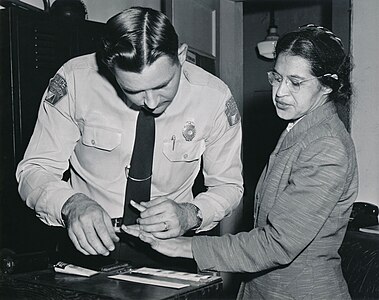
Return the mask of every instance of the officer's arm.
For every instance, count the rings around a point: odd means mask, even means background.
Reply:
[[[243,191],[242,165],[241,156],[241,149],[242,133],[240,117],[237,107],[232,95],[229,90],[223,102],[216,113],[215,117],[214,126],[211,135],[207,140],[206,149],[203,155],[203,165],[204,183],[207,188],[206,192],[201,193],[197,195],[193,203],[201,210],[203,221],[198,231],[209,230],[215,226],[226,216],[232,212],[238,205],[242,197]]]
[[[69,183],[62,180],[62,175],[69,165],[69,160],[76,143],[80,136],[80,132],[77,125],[71,116],[73,107],[72,100],[70,96],[68,79],[63,66],[50,81],[49,86],[44,95],[39,109],[38,118],[33,134],[25,153],[24,158],[19,164],[16,173],[16,177],[19,182],[19,193],[28,206],[36,211],[37,216],[46,224],[56,226],[64,226],[61,216],[61,210],[63,205],[74,193]]]

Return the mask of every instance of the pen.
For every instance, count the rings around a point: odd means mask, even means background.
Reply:
[[[176,137],[174,134],[171,139],[172,141],[172,151],[176,150],[175,149],[175,145]]]

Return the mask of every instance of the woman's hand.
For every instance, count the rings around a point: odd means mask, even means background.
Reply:
[[[143,241],[151,245],[153,249],[167,256],[176,257],[193,258],[191,240],[192,242],[192,238],[188,237],[181,237],[169,239],[161,239],[154,237],[154,235],[148,232],[141,230],[139,225],[130,225],[128,226],[122,225],[121,229],[125,232],[131,235],[139,238]]]

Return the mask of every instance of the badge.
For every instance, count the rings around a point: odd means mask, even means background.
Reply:
[[[45,100],[46,101],[53,105],[55,105],[61,98],[67,94],[67,85],[66,81],[61,75],[57,74],[51,79],[50,78],[47,94]]]
[[[238,108],[233,96],[231,96],[226,102],[225,113],[227,117],[229,125],[232,126],[236,124],[240,121],[240,116]]]
[[[189,121],[187,121],[182,131],[183,137],[184,137],[186,141],[192,141],[196,134],[196,130],[195,125],[193,122]]]

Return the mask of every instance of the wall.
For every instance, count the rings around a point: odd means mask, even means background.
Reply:
[[[43,9],[44,5],[43,6],[43,1],[41,0],[21,0],[21,2],[24,2],[31,5],[38,7],[38,8]]]
[[[106,0],[107,4],[105,6],[105,0],[83,0],[87,7],[88,15],[89,20],[101,22],[105,23],[110,17],[124,9],[134,6],[144,6],[153,8],[157,10],[161,9],[161,0]]]
[[[93,21],[104,23],[112,16],[126,8],[133,6],[147,6],[159,10],[161,9],[161,0],[82,0],[86,6],[87,10],[87,19]],[[39,8],[43,9],[43,0],[23,0],[21,1]],[[50,0],[50,3],[53,4],[55,0]]]
[[[359,170],[360,188],[357,201],[361,201],[373,203],[379,206],[379,108],[377,92],[379,73],[379,62],[378,58],[379,44],[378,32],[379,24],[379,1],[375,0],[352,0],[352,26],[351,24],[352,51],[355,67],[352,73],[352,78],[355,88],[355,101],[352,112],[352,122],[351,126],[352,136],[356,146]]]

